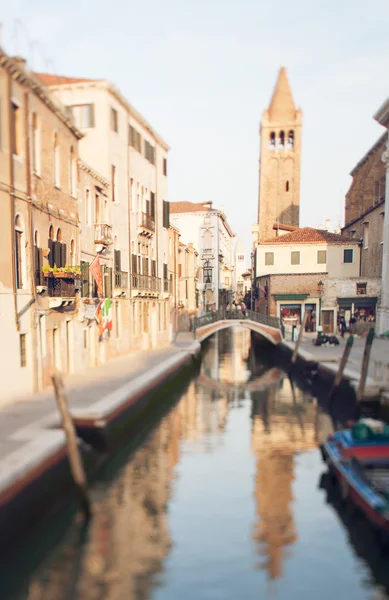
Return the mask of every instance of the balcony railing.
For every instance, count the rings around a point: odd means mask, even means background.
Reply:
[[[159,292],[161,289],[161,279],[153,276],[133,274],[132,277],[132,288],[136,290],[142,291]]]
[[[119,271],[115,271],[114,274],[114,286],[115,288],[126,289],[128,288],[128,272]]]
[[[112,227],[111,225],[100,223],[102,224],[95,224],[95,244],[110,245],[112,244]]]
[[[139,222],[139,226],[151,232],[155,232],[155,218],[149,214],[144,212],[143,211],[140,215]]]
[[[54,298],[52,297],[61,298],[74,298],[76,293],[76,280],[71,276],[68,278],[59,278],[51,277],[46,279],[48,290],[48,296]]]

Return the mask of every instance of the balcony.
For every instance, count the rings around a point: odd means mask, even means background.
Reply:
[[[94,238],[95,244],[102,244],[100,245],[108,246],[112,244],[112,226],[107,224],[95,224],[95,233]]]
[[[145,235],[147,237],[151,237],[152,235],[155,231],[155,218],[151,215],[147,213],[143,212],[139,214],[138,227],[142,230],[141,235]]]
[[[117,289],[127,290],[128,286],[128,272],[119,271],[115,271],[114,274],[114,288]]]
[[[147,293],[151,295],[155,295],[161,291],[161,279],[153,276],[133,274],[132,277],[132,289],[143,293]]]

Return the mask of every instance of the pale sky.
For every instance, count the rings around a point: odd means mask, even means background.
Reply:
[[[251,238],[251,226],[257,214],[259,141],[258,131],[261,114],[269,102],[280,65],[286,66],[295,102],[304,111],[302,162],[301,225],[316,226],[329,217],[335,226],[343,215],[344,197],[351,180],[349,172],[384,130],[371,117],[389,95],[389,0],[282,0],[265,2],[261,0],[150,0],[142,2],[131,0],[67,0],[61,3],[45,0],[15,0],[2,5],[2,44],[6,52],[24,54],[36,69],[72,76],[110,79],[171,146],[169,161],[169,200],[213,201],[216,207],[223,205],[233,230],[243,237],[248,251]]]

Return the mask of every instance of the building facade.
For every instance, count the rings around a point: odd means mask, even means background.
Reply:
[[[281,67],[269,107],[264,111],[260,126],[260,154],[259,193],[257,241],[268,239],[273,233],[273,226],[286,225],[299,226],[300,192],[301,137],[302,133],[302,111],[295,107],[285,68]]]
[[[382,278],[381,299],[378,318],[378,332],[381,334],[389,332],[389,212],[387,209],[384,213],[384,218],[382,242],[383,247],[382,262]],[[385,195],[384,206],[389,206],[389,99],[387,99],[374,116],[375,120],[387,129],[386,136],[386,145],[381,157],[382,162],[385,168]]]
[[[56,367],[65,373],[71,373],[75,368],[74,350],[76,319],[79,301],[80,249],[77,194],[78,180],[78,142],[83,136],[70,118],[55,104],[49,94],[26,70],[25,62],[19,58],[10,58],[0,50],[0,132],[0,214],[0,329],[2,341],[0,352],[3,371],[0,388],[2,398],[39,390],[50,381],[51,370]]]
[[[296,325],[301,323],[304,313],[308,311],[307,331],[316,331],[320,325],[326,333],[336,332],[339,320],[342,315],[348,324],[352,315],[356,317],[358,332],[369,328],[376,318],[376,311],[380,289],[380,278],[368,278],[361,276],[360,270],[361,258],[361,248],[358,240],[329,232],[310,228],[303,228],[257,245],[255,286],[256,310],[263,313],[278,317],[287,325]]]
[[[350,173],[353,179],[345,198],[345,225],[342,230],[344,235],[362,241],[361,262],[361,275],[365,277],[380,277],[382,272],[383,236],[385,193],[386,184],[385,179],[385,166],[382,160],[382,155],[385,148],[386,135],[384,133]]]
[[[169,238],[169,215],[167,169],[168,146],[144,118],[122,95],[110,82],[73,78],[44,74],[35,74],[36,78],[49,89],[52,96],[67,108],[84,135],[80,143],[80,156],[109,182],[109,206],[96,216],[100,222],[93,225],[111,235],[117,262],[113,269],[118,273],[127,274],[127,290],[123,289],[117,305],[123,323],[131,324],[123,337],[128,345],[123,344],[121,350],[125,352],[132,349],[154,347],[169,340],[172,331],[171,316],[171,298],[173,291],[168,272]],[[119,276],[123,282],[126,275]]]
[[[185,202],[171,202],[171,217],[173,225],[179,229],[181,236],[181,241],[185,244],[192,244],[198,250],[202,275],[199,282],[201,293],[198,303],[200,312],[224,308],[232,301],[235,291],[233,287],[234,265],[234,251],[233,242],[234,236],[223,211],[212,208],[212,202],[200,203]]]
[[[178,266],[179,290],[179,303],[180,319],[185,318],[180,315],[188,315],[188,318],[197,315],[198,305],[198,284],[199,270],[198,253],[192,244],[185,244],[181,242],[179,243]],[[188,328],[183,326],[183,323],[180,323],[180,330]]]

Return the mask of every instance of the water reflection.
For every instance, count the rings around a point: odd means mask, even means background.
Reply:
[[[295,388],[292,382],[284,375],[278,374],[279,378],[265,391],[252,392],[253,403],[252,416],[252,450],[256,457],[255,493],[257,512],[257,520],[255,524],[253,536],[258,545],[257,552],[265,559],[258,565],[267,571],[270,581],[282,576],[284,559],[288,557],[288,550],[296,543],[297,535],[293,512],[293,493],[292,486],[294,478],[295,457],[298,453],[316,448],[315,419],[317,410],[315,404],[305,402],[304,394]]]
[[[248,330],[224,331],[209,340],[205,347],[200,375],[189,384],[177,404],[133,454],[125,456],[119,469],[107,468],[108,474],[92,485],[94,517],[88,530],[81,530],[75,523],[49,557],[45,556],[40,567],[20,574],[19,593],[0,593],[2,600],[180,600],[274,597],[297,600],[334,597],[371,598],[370,592],[378,590],[373,577],[367,580],[341,533],[341,528],[316,485],[322,467],[316,446],[333,428],[334,422],[309,395],[296,388],[284,372],[265,362],[255,361]],[[342,564],[341,574],[335,569]]]

